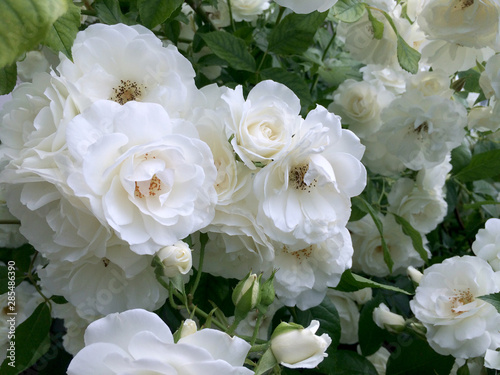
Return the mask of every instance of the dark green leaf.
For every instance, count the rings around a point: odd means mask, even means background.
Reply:
[[[17,327],[15,331],[15,335],[8,344],[14,343],[15,351],[15,367],[10,366],[11,360],[8,356],[2,364],[0,368],[1,375],[14,375],[28,368],[32,365],[47,351],[50,346],[50,339],[47,346],[47,341],[51,324],[51,319],[49,307],[46,303],[41,303],[35,310],[32,315]]]
[[[133,23],[122,13],[120,6],[119,0],[97,0],[92,4],[97,13],[98,18],[103,22],[107,24],[111,25],[119,23],[129,24]]]
[[[0,266],[0,295],[8,292],[9,291],[13,291],[13,289],[23,281],[25,277],[20,271],[14,270],[9,271],[9,266]],[[15,283],[12,285],[12,280]],[[13,274],[8,272],[15,272]],[[11,281],[11,283],[9,286],[9,281]]]
[[[469,368],[467,363],[466,363],[460,367],[457,371],[456,374],[459,375],[470,375],[470,373]]]
[[[369,8],[366,8],[368,13],[368,17],[372,25],[373,33],[374,38],[378,40],[382,39],[384,31],[384,23],[380,21],[375,17],[373,15]]]
[[[283,55],[288,55],[301,54],[309,48],[313,42],[315,34],[326,18],[327,12],[322,13],[314,12],[309,14],[300,14],[292,13],[286,16],[272,31],[268,39],[268,45],[269,51]]]
[[[14,62],[13,64],[0,68],[0,95],[5,95],[10,93],[14,88],[16,84],[17,78],[17,66]]]
[[[376,325],[373,319],[373,310],[381,304],[384,300],[380,292],[376,297],[367,302],[362,308],[359,321],[359,343],[362,354],[366,356],[372,355],[374,353],[381,347],[386,335],[386,331]]]
[[[494,306],[497,310],[499,313],[500,311],[500,291],[499,293],[495,293],[483,296],[482,296],[477,297],[489,303]]]
[[[463,182],[468,182],[500,176],[500,148],[495,150],[487,151],[483,153],[477,154],[472,157],[469,165],[460,170],[455,176],[455,177]]]
[[[372,280],[363,277],[352,273],[350,270],[346,270],[342,275],[341,279],[338,285],[334,289],[341,291],[348,292],[352,292],[368,287],[375,288],[379,288],[406,294],[411,296],[411,293],[399,288],[389,285],[381,284]]]
[[[69,302],[64,298],[66,297],[60,296],[55,295],[50,298],[54,303],[59,304],[65,304]]]
[[[455,175],[461,170],[470,164],[472,156],[469,145],[463,144],[458,147],[452,150],[451,155],[451,163],[453,167],[452,174]]]
[[[411,238],[414,249],[418,252],[421,258],[426,262],[428,261],[428,254],[423,245],[422,236],[407,220],[400,216],[393,213],[396,220],[402,227],[403,233]]]
[[[171,16],[173,12],[183,4],[183,0],[138,0],[137,4],[139,9],[139,12],[141,19],[143,25],[151,29],[167,20]]]
[[[364,200],[361,196],[357,196],[352,199],[353,203],[355,200],[357,205],[365,210],[372,218],[380,234],[381,238],[381,245],[383,252],[384,260],[388,267],[390,272],[392,272],[392,268],[394,264],[385,240],[383,234],[383,225],[381,221],[378,216],[378,214],[369,203]]]
[[[332,340],[332,344],[330,346],[329,351],[331,351],[339,345],[341,330],[340,322],[340,318],[337,310],[330,298],[326,297],[321,304],[317,306],[310,309],[309,310],[313,319],[318,320],[320,324],[320,327],[317,334],[322,335],[320,334],[327,333]]]
[[[269,68],[261,71],[261,77],[264,79],[270,79],[277,82],[281,83],[285,85],[293,91],[301,100],[302,105],[307,106],[312,100],[308,86],[302,77],[297,74],[292,73],[285,70],[281,68]]]
[[[231,34],[223,31],[216,31],[205,34],[200,34],[207,45],[216,55],[229,63],[229,65],[235,69],[253,72],[256,70],[256,64],[254,59],[248,51],[245,43],[242,39],[238,38]]]
[[[278,364],[274,355],[272,352],[271,348],[270,348],[266,350],[266,351],[263,355],[259,361],[257,366],[255,369],[255,375],[261,375],[265,373],[276,365]]]
[[[11,65],[24,53],[34,48],[44,39],[53,23],[62,15],[67,11],[67,4],[66,0],[2,0],[0,3],[0,13],[2,20],[0,23],[0,68]]]
[[[396,348],[388,359],[386,375],[420,375],[425,374],[448,375],[455,361],[452,356],[443,356],[437,353],[429,346],[427,342],[411,336],[407,336],[407,341],[399,340],[396,344]]]
[[[367,6],[362,1],[358,0],[339,0],[333,7],[333,15],[339,20],[344,22],[351,23],[358,21],[363,15]]]
[[[49,31],[43,43],[56,52],[62,51],[68,58],[72,59],[71,50],[72,46],[80,25],[80,8],[74,5],[73,2],[68,0],[68,9],[65,14],[58,18]]]
[[[319,368],[322,374],[327,375],[377,375],[377,371],[371,362],[354,351],[340,350],[339,351],[332,353],[319,364]]]
[[[401,67],[405,70],[413,74],[417,73],[419,69],[419,62],[421,55],[418,51],[409,46],[403,38],[398,34],[397,37],[397,55],[398,61]]]

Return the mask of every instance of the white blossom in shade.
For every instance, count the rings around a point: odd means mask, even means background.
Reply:
[[[363,164],[372,172],[386,176],[390,176],[397,175],[406,168],[399,158],[390,153],[387,149],[387,145],[378,139],[378,134],[376,133],[371,136],[363,140],[363,143],[367,148],[362,160]]]
[[[278,299],[275,299],[264,314],[260,321],[259,330],[257,336],[260,339],[264,340],[268,340],[269,332],[269,327],[271,326],[274,315],[278,309],[284,306]],[[245,319],[242,320],[238,325],[235,331],[236,334],[251,337],[254,333],[257,321],[262,312],[256,309],[254,309],[248,313]],[[233,319],[230,319],[230,323],[232,323]]]
[[[494,95],[498,100],[500,97],[500,55],[494,55],[488,59],[479,80],[479,83],[486,97],[490,98]]]
[[[369,275],[384,277],[390,274],[389,269],[384,260],[383,249],[381,243],[381,236],[373,220],[370,215],[366,215],[361,219],[357,221],[348,223],[347,227],[351,233],[354,251],[353,258],[353,270],[357,271],[361,271]],[[394,263],[392,271],[392,274],[404,274],[408,266],[420,267],[424,262],[418,253],[414,249],[411,238],[403,233],[401,226],[396,222],[393,215],[389,214],[384,216],[379,214],[379,218],[383,225],[383,234],[391,257]],[[426,246],[427,240],[422,236],[423,243],[429,257],[430,253]]]
[[[50,68],[50,63],[47,59],[42,51],[35,50],[26,52],[24,59],[17,62],[17,74],[20,80],[24,82],[30,82],[33,78],[36,73],[44,72],[48,73]]]
[[[500,322],[500,315],[494,306],[476,297],[498,292],[500,288],[500,273],[495,273],[489,264],[481,258],[472,256],[455,256],[433,265],[424,270],[424,274],[413,299],[410,303],[410,307],[416,318],[420,320],[427,329],[426,338],[432,348],[438,353],[444,355],[452,355],[457,358],[469,358],[483,356],[487,349],[494,349],[500,346],[500,333],[498,329]]]
[[[165,303],[168,293],[156,280],[153,268],[150,266],[153,256],[143,255],[138,255],[130,250],[128,246],[117,238],[114,247],[109,243],[105,258],[91,255],[73,262],[63,261],[51,261],[45,266],[38,269],[41,286],[50,294],[63,296],[75,307],[79,316],[90,321],[100,316],[133,308],[142,308],[153,311],[157,309]]]
[[[485,260],[490,264],[494,271],[500,271],[500,219],[495,218],[491,218],[486,221],[484,228],[480,229],[476,235],[475,241],[472,244],[472,249],[475,255]]]
[[[382,65],[370,64],[361,68],[360,70],[363,74],[363,80],[369,82],[381,82],[385,89],[395,94],[401,94],[406,91],[406,79],[410,77],[410,73],[406,71],[399,67],[395,67],[391,68]]]
[[[156,102],[164,106],[172,117],[184,117],[188,116],[200,97],[194,82],[195,73],[189,61],[180,54],[175,46],[171,45],[164,47],[160,39],[155,36],[153,32],[140,25],[129,26],[122,24],[110,25],[94,24],[77,34],[72,49],[73,61],[63,56],[57,70],[67,86],[71,96],[81,112],[97,100],[108,99],[123,104],[129,101]]]
[[[444,194],[443,189],[447,180],[452,169],[451,160],[451,153],[446,155],[446,156],[443,162],[433,167],[421,169],[417,174],[416,179],[416,183],[418,188],[426,190],[434,190],[440,194]]]
[[[339,315],[341,330],[340,343],[345,344],[354,344],[358,342],[358,331],[360,312],[357,304],[350,295],[352,293],[340,292],[330,288],[327,293],[327,297],[332,301]]]
[[[394,183],[388,196],[389,205],[388,210],[406,219],[412,226],[416,230],[424,234],[428,233],[437,227],[443,220],[447,213],[448,206],[445,200],[442,189],[426,189],[418,187],[413,179],[405,178],[401,178]]]
[[[347,269],[351,267],[353,250],[350,235],[346,228],[341,228],[338,233],[320,243],[310,245],[303,249],[294,251],[287,249],[286,245],[275,246],[275,258],[272,266],[278,270],[275,275],[274,286],[276,293],[281,302],[288,306],[298,306],[302,311],[318,305],[323,301],[329,287],[335,287],[339,283],[342,273]]]
[[[208,234],[209,240],[205,248],[203,271],[218,276],[241,279],[251,271],[255,273],[262,272],[269,272],[274,258],[274,249],[262,227],[258,225],[255,218],[257,202],[253,194],[249,194],[242,200],[226,206],[222,206],[217,209],[215,216],[210,225],[202,230]],[[199,253],[199,243],[195,234],[195,250],[193,254],[194,264],[198,265]]]
[[[353,132],[341,128],[339,117],[319,106],[308,114],[299,131],[295,134],[293,147],[283,159],[274,161],[263,168],[255,175],[253,187],[256,195],[259,199],[257,222],[262,225],[270,238],[287,246],[288,251],[306,249],[309,245],[321,242],[332,236],[347,223],[350,215],[350,198],[361,193],[366,183],[366,171],[360,160],[365,149]]]
[[[463,0],[456,2],[451,2],[444,0],[428,0],[423,3],[422,9],[416,20],[429,39],[434,40],[443,40],[453,44],[467,47],[478,48],[488,47],[496,49],[500,47],[500,32],[499,28],[500,12],[500,3],[496,0],[475,1],[473,0]]]
[[[276,3],[280,5],[288,8],[292,10],[293,12],[301,14],[306,14],[314,12],[314,11],[323,12],[329,9],[336,4],[338,0],[310,0],[306,1],[300,0],[275,0]]]
[[[299,114],[301,108],[299,98],[288,88],[282,84],[269,80],[258,83],[250,92],[245,100],[241,86],[237,86],[234,90],[228,88],[221,98],[227,103],[228,113],[225,120],[227,138],[231,139],[231,146],[248,168],[255,169],[254,161],[265,165],[272,161],[281,159],[289,150],[293,141],[293,137],[301,123],[302,119]]]
[[[435,70],[431,71],[421,71],[414,75],[408,77],[406,83],[406,91],[414,90],[418,90],[425,96],[430,96],[434,95],[441,96],[448,99],[452,97],[453,91],[450,87],[450,76],[441,70]]]
[[[164,268],[164,272],[165,276],[170,277],[174,277],[181,274],[184,275],[190,271],[192,267],[192,259],[191,250],[186,242],[178,241],[172,245],[163,247],[158,251],[157,255]]]
[[[89,324],[96,318],[100,318],[101,316],[94,317],[87,319],[85,319],[78,315],[76,308],[71,303],[59,304],[53,303],[51,313],[53,318],[61,319],[64,321],[65,333],[63,337],[62,336],[64,349],[69,353],[74,356],[85,346],[84,339],[84,333]]]
[[[316,331],[318,330],[320,325],[317,320],[312,320],[309,326],[305,328],[296,325],[290,327],[290,324],[282,322],[275,330],[271,338],[271,349],[277,361],[282,365],[289,368],[313,368],[323,361],[328,355],[326,351],[332,341],[328,334],[325,333],[320,336],[316,335]],[[281,332],[280,328],[284,329]]]
[[[422,61],[425,64],[431,66],[435,69],[443,70],[449,74],[452,74],[458,71],[463,71],[476,66],[476,61],[485,61],[496,53],[494,50],[488,47],[478,49],[473,47],[467,47],[441,40],[429,40],[422,43],[421,47]]]
[[[385,375],[386,373],[387,362],[389,358],[391,353],[384,347],[380,347],[376,352],[371,355],[365,357],[374,365],[378,375]]]
[[[500,370],[500,351],[493,350],[491,349],[487,349],[485,354],[484,361],[484,366],[487,368],[493,369]]]
[[[496,132],[500,127],[500,123],[499,119],[500,113],[500,106],[499,102],[491,98],[488,106],[484,107],[482,106],[477,106],[470,109],[468,116],[468,128],[483,132],[491,131]]]
[[[460,145],[465,135],[465,127],[467,123],[467,113],[465,108],[456,102],[439,96],[425,96],[418,91],[411,91],[394,100],[381,114],[383,125],[377,135],[378,139],[386,145],[388,152],[400,159],[407,168],[418,170],[435,166],[443,162],[450,151]]]
[[[12,355],[9,351],[11,341],[16,342],[16,328],[28,318],[29,318],[39,304],[43,302],[43,297],[36,291],[35,287],[26,281],[22,281],[15,289],[15,297],[12,301],[12,294],[10,300],[8,293],[0,294],[0,361],[4,361],[7,355]],[[13,356],[16,357],[16,349],[14,344]],[[16,313],[14,316],[8,313]],[[0,262],[0,265],[4,266],[4,264]],[[13,306],[14,310],[10,310]]]
[[[85,333],[85,346],[73,359],[68,368],[68,375],[100,374],[147,373],[188,375],[202,373],[208,375],[224,374],[233,375],[250,375],[254,372],[242,366],[250,348],[249,344],[237,337],[231,337],[225,333],[211,329],[203,329],[180,339],[175,343],[170,329],[156,314],[140,309],[135,309],[119,313],[111,314],[90,324]]]
[[[16,248],[28,242],[26,238],[20,233],[20,224],[16,224],[17,218],[10,213],[2,197],[3,193],[0,189],[0,220],[6,222],[4,221],[12,222],[9,224],[0,224],[0,248]]]
[[[211,152],[207,144],[201,141],[193,125],[185,120],[171,119],[162,107],[153,103],[129,102],[122,106],[111,101],[98,101],[68,124],[67,133],[68,148],[75,162],[69,169],[68,182],[77,196],[89,199],[92,212],[105,224],[109,226],[139,254],[153,254],[162,247],[170,245],[205,226],[212,220],[217,197],[214,185],[217,173]]]
[[[394,98],[394,94],[384,88],[384,86],[378,81],[371,82],[363,81],[356,81],[352,79],[347,79],[341,84],[333,94],[333,103],[327,108],[332,112],[338,114],[342,119],[342,123],[347,125],[358,137],[363,138],[367,137],[374,133],[380,128],[381,124],[380,113]]]
[[[233,19],[238,22],[241,21],[245,21],[249,22],[256,21],[257,19],[265,10],[269,8],[269,0],[231,0],[230,2]],[[227,0],[219,0],[219,4],[222,2],[227,4]]]

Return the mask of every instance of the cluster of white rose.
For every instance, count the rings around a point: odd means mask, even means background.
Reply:
[[[38,272],[44,293],[65,297],[77,312],[76,320],[92,321],[101,316],[133,308],[156,309],[165,303],[167,291],[157,282],[151,262],[157,254],[169,277],[189,272],[192,264],[191,251],[181,240],[192,234],[195,242],[194,260],[201,256],[197,232],[208,233],[203,271],[229,278],[243,278],[250,270],[269,276],[275,268],[275,291],[282,303],[304,309],[317,305],[323,300],[329,287],[337,286],[343,271],[351,266],[352,242],[346,226],[351,212],[350,198],[361,193],[366,184],[366,171],[360,160],[365,149],[352,131],[342,129],[339,117],[319,106],[303,118],[299,99],[289,88],[272,81],[259,82],[245,97],[241,85],[233,89],[212,85],[197,90],[192,65],[172,45],[166,46],[150,31],[140,26],[96,24],[79,33],[72,49],[73,61],[63,56],[54,71],[35,75],[32,82],[19,85],[13,93],[13,100],[5,105],[2,114],[3,169],[0,176],[9,210],[21,221],[21,231],[42,256]]]

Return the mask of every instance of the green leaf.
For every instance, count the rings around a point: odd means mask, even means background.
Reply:
[[[247,47],[244,41],[227,32],[221,31],[216,31],[200,35],[211,50],[219,57],[227,61],[232,68],[251,72],[255,72],[256,68],[256,64],[254,59],[247,49]]]
[[[16,270],[10,272],[14,272],[15,275],[9,274],[9,267],[7,266],[0,266],[0,295],[11,291],[25,279],[25,276],[20,272]],[[14,281],[14,286],[10,285],[9,287],[9,281]]]
[[[137,4],[139,9],[139,13],[143,25],[151,29],[158,25],[162,23],[170,17],[174,11],[182,5],[183,1],[181,0],[138,0]]]
[[[14,63],[4,67],[0,69],[0,95],[5,95],[10,93],[14,88],[16,84],[17,78],[17,67],[16,63]]]
[[[374,38],[378,40],[382,39],[384,30],[384,23],[380,21],[375,17],[373,15],[369,8],[365,8],[367,9],[368,17],[372,25]]]
[[[319,28],[323,23],[326,17],[328,12],[321,13],[315,12],[307,14],[300,14],[292,13],[286,16],[271,32],[268,39],[268,50],[283,55],[291,55],[300,54],[306,51],[312,44],[314,40],[314,36]]]
[[[358,0],[339,0],[333,7],[333,13],[334,17],[341,21],[351,23],[358,21],[363,15],[367,6],[362,1]]]
[[[461,170],[470,164],[472,156],[470,148],[467,144],[463,143],[451,151],[451,163],[453,167],[451,174],[455,175]]]
[[[460,170],[455,176],[458,179],[463,182],[467,182],[485,179],[500,176],[500,148],[495,150],[487,151],[473,156],[470,161],[469,165]]]
[[[261,375],[265,373],[269,370],[271,369],[278,364],[278,363],[271,349],[272,348],[268,348],[259,361],[257,366],[255,369],[255,375]]]
[[[2,0],[0,3],[0,13],[2,20],[0,23],[0,68],[13,64],[20,55],[36,47],[44,39],[53,23],[62,15],[67,11],[67,4],[66,0]]]
[[[10,365],[11,360],[8,355],[0,367],[1,375],[15,375],[30,367],[49,349],[51,340],[47,346],[47,341],[51,324],[51,319],[49,306],[45,303],[41,303],[35,310],[32,315],[17,327],[15,331],[15,337],[11,338],[8,344],[10,346],[13,341],[15,349],[15,356],[14,367]]]
[[[426,341],[421,340],[411,336],[407,336],[406,340],[401,339],[396,343],[397,349],[393,351],[387,363],[386,375],[418,375],[425,374],[448,375],[455,361],[452,356],[443,356],[435,352]]]
[[[72,46],[80,25],[80,8],[74,5],[72,1],[67,0],[68,6],[66,13],[57,19],[50,29],[43,43],[56,52],[62,51],[68,58],[72,59],[71,50]]]
[[[405,70],[413,74],[417,73],[419,69],[418,65],[421,55],[420,53],[408,45],[404,39],[398,34],[397,37],[397,55],[398,61],[401,67]]]
[[[122,12],[120,6],[119,0],[96,0],[92,5],[97,13],[97,17],[104,23],[111,25],[119,23],[123,23],[129,25],[132,23]]]
[[[378,216],[378,214],[369,203],[364,200],[361,196],[357,196],[352,199],[357,205],[365,210],[372,218],[380,234],[381,238],[381,248],[382,246],[384,260],[388,267],[390,272],[392,272],[392,268],[394,264],[385,240],[383,234],[383,225],[381,221]]]
[[[348,350],[340,350],[330,354],[318,366],[322,374],[327,375],[379,375],[372,363],[365,358],[354,351]]]
[[[402,227],[403,233],[410,237],[414,248],[418,253],[422,259],[426,262],[428,261],[428,254],[423,245],[422,236],[407,220],[400,216],[393,213],[397,223],[399,223]]]
[[[381,284],[372,280],[363,277],[359,275],[353,274],[349,269],[343,272],[340,282],[334,289],[341,291],[348,292],[353,292],[367,287],[384,289],[404,294],[411,295],[411,293],[399,288],[389,285]]]
[[[489,303],[494,306],[497,310],[499,313],[500,311],[500,292],[496,293],[477,297]]]
[[[312,102],[310,91],[308,86],[303,78],[297,74],[292,73],[285,70],[281,68],[270,68],[261,71],[261,77],[264,79],[270,79],[277,82],[281,83],[285,85],[289,88],[301,99],[302,105],[307,105]]]

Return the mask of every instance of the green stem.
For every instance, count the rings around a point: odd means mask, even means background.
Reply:
[[[250,344],[253,346],[255,343],[259,332],[260,326],[262,322],[264,315],[259,311],[256,323],[253,334],[251,340]]]
[[[190,295],[194,296],[197,288],[200,281],[203,267],[204,257],[205,251],[205,247],[208,241],[208,235],[205,233],[200,233],[200,257],[198,266],[197,271],[196,278],[194,282],[193,286],[190,292]]]
[[[209,17],[208,15],[202,7],[200,2],[193,0],[185,0],[185,1],[206,24],[210,25],[210,26],[213,30],[217,30],[217,28]]]
[[[265,343],[265,344],[252,345],[251,349],[250,347],[250,352],[261,352],[267,350],[269,346],[269,343]]]
[[[286,9],[285,7],[280,6],[279,11],[275,25],[278,25],[279,24]]]
[[[237,30],[236,29],[233,17],[231,2],[231,0],[227,0],[228,7],[230,20],[230,23],[233,30],[233,32]]]
[[[96,17],[97,16],[97,12],[95,10],[91,10],[81,9],[81,14],[83,15],[92,16]]]
[[[13,225],[19,225],[20,223],[20,221],[15,219],[10,220],[6,219],[7,220],[0,220],[0,224]]]
[[[322,56],[321,61],[324,61],[326,57],[327,53],[329,49],[332,45],[335,39],[336,35],[336,31],[334,31],[333,26],[330,22],[330,26],[332,27],[332,34],[333,32],[331,39],[330,39],[328,44],[325,49]]]

